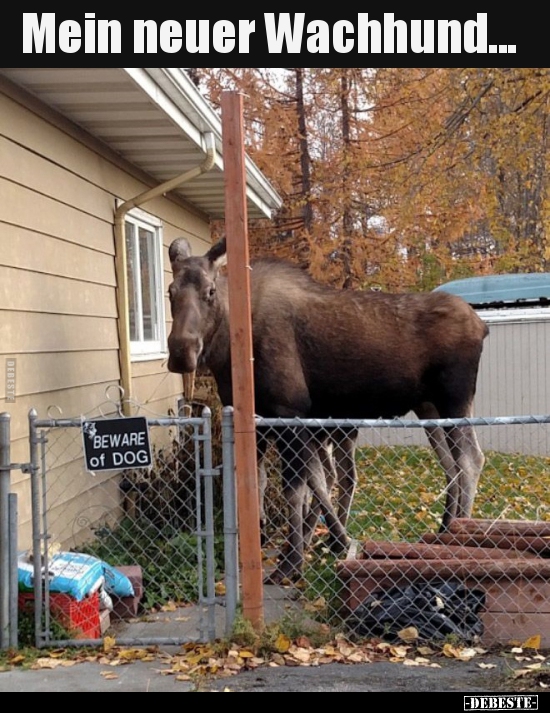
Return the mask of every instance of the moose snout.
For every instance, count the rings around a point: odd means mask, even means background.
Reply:
[[[190,373],[196,371],[200,354],[202,350],[202,341],[199,337],[191,336],[182,337],[171,334],[168,339],[169,358],[168,361],[168,371],[175,373]]]

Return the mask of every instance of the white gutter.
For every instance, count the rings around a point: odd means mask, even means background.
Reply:
[[[201,95],[185,71],[180,68],[124,68],[124,70],[157,105],[198,145],[200,137],[206,132],[211,131],[216,139],[218,154],[216,161],[218,167],[222,172],[224,168],[222,153],[222,127],[221,120]],[[247,198],[262,211],[266,217],[272,218],[274,213],[282,204],[282,200],[250,157],[245,154],[246,184]]]
[[[128,296],[127,256],[125,234],[125,216],[132,209],[139,206],[148,201],[165,194],[183,184],[212,169],[216,162],[215,137],[210,131],[203,135],[206,148],[206,157],[203,163],[119,205],[115,212],[114,226],[115,244],[115,265],[117,289],[120,375],[120,381],[122,389],[122,411],[126,417],[131,415],[132,383],[130,344],[130,328]]]

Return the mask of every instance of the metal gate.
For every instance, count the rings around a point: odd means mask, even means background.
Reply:
[[[32,546],[26,552],[17,549],[17,519],[15,502],[2,530],[2,583],[11,579],[11,587],[2,586],[2,648],[15,645],[22,615],[33,618],[36,647],[93,645],[101,643],[105,631],[123,645],[179,644],[213,640],[230,628],[237,601],[236,534],[231,438],[225,438],[224,454],[213,464],[211,409],[204,408],[201,416],[147,419],[153,450],[153,462],[151,468],[129,467],[114,471],[88,472],[83,455],[82,419],[38,419],[35,410],[29,413],[30,463],[21,465],[9,463],[9,415],[3,414],[2,485],[2,506],[9,501],[9,472],[17,467],[30,473],[32,521]]]

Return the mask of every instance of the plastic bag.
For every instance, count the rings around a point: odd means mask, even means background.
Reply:
[[[107,594],[122,597],[134,596],[134,588],[128,577],[108,564],[93,556],[80,553],[66,552],[58,552],[51,557],[48,566],[49,588],[51,592],[60,592],[68,594],[79,602],[86,596],[96,591],[103,586]],[[28,555],[20,553],[18,563],[18,577],[19,589],[23,591],[32,591],[34,587],[34,565],[28,561]]]
[[[120,571],[104,562],[102,562],[105,581],[105,588],[108,594],[114,595],[118,597],[133,597],[135,593],[133,585],[129,578]]]
[[[398,634],[403,628],[412,627],[417,628],[419,640],[434,641],[452,634],[469,643],[478,641],[483,632],[483,622],[479,615],[485,605],[485,592],[480,589],[468,589],[462,582],[454,580],[435,580],[411,585],[375,591],[357,607],[348,619],[347,624],[351,631],[358,636],[367,637],[379,637],[385,640],[399,640]]]

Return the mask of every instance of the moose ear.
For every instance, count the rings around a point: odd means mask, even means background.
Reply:
[[[224,237],[209,250],[206,254],[207,258],[214,269],[217,270],[227,263],[227,253],[226,238]]]
[[[169,248],[169,257],[171,265],[174,277],[179,270],[183,261],[191,256],[191,247],[189,241],[183,237],[174,239]]]

